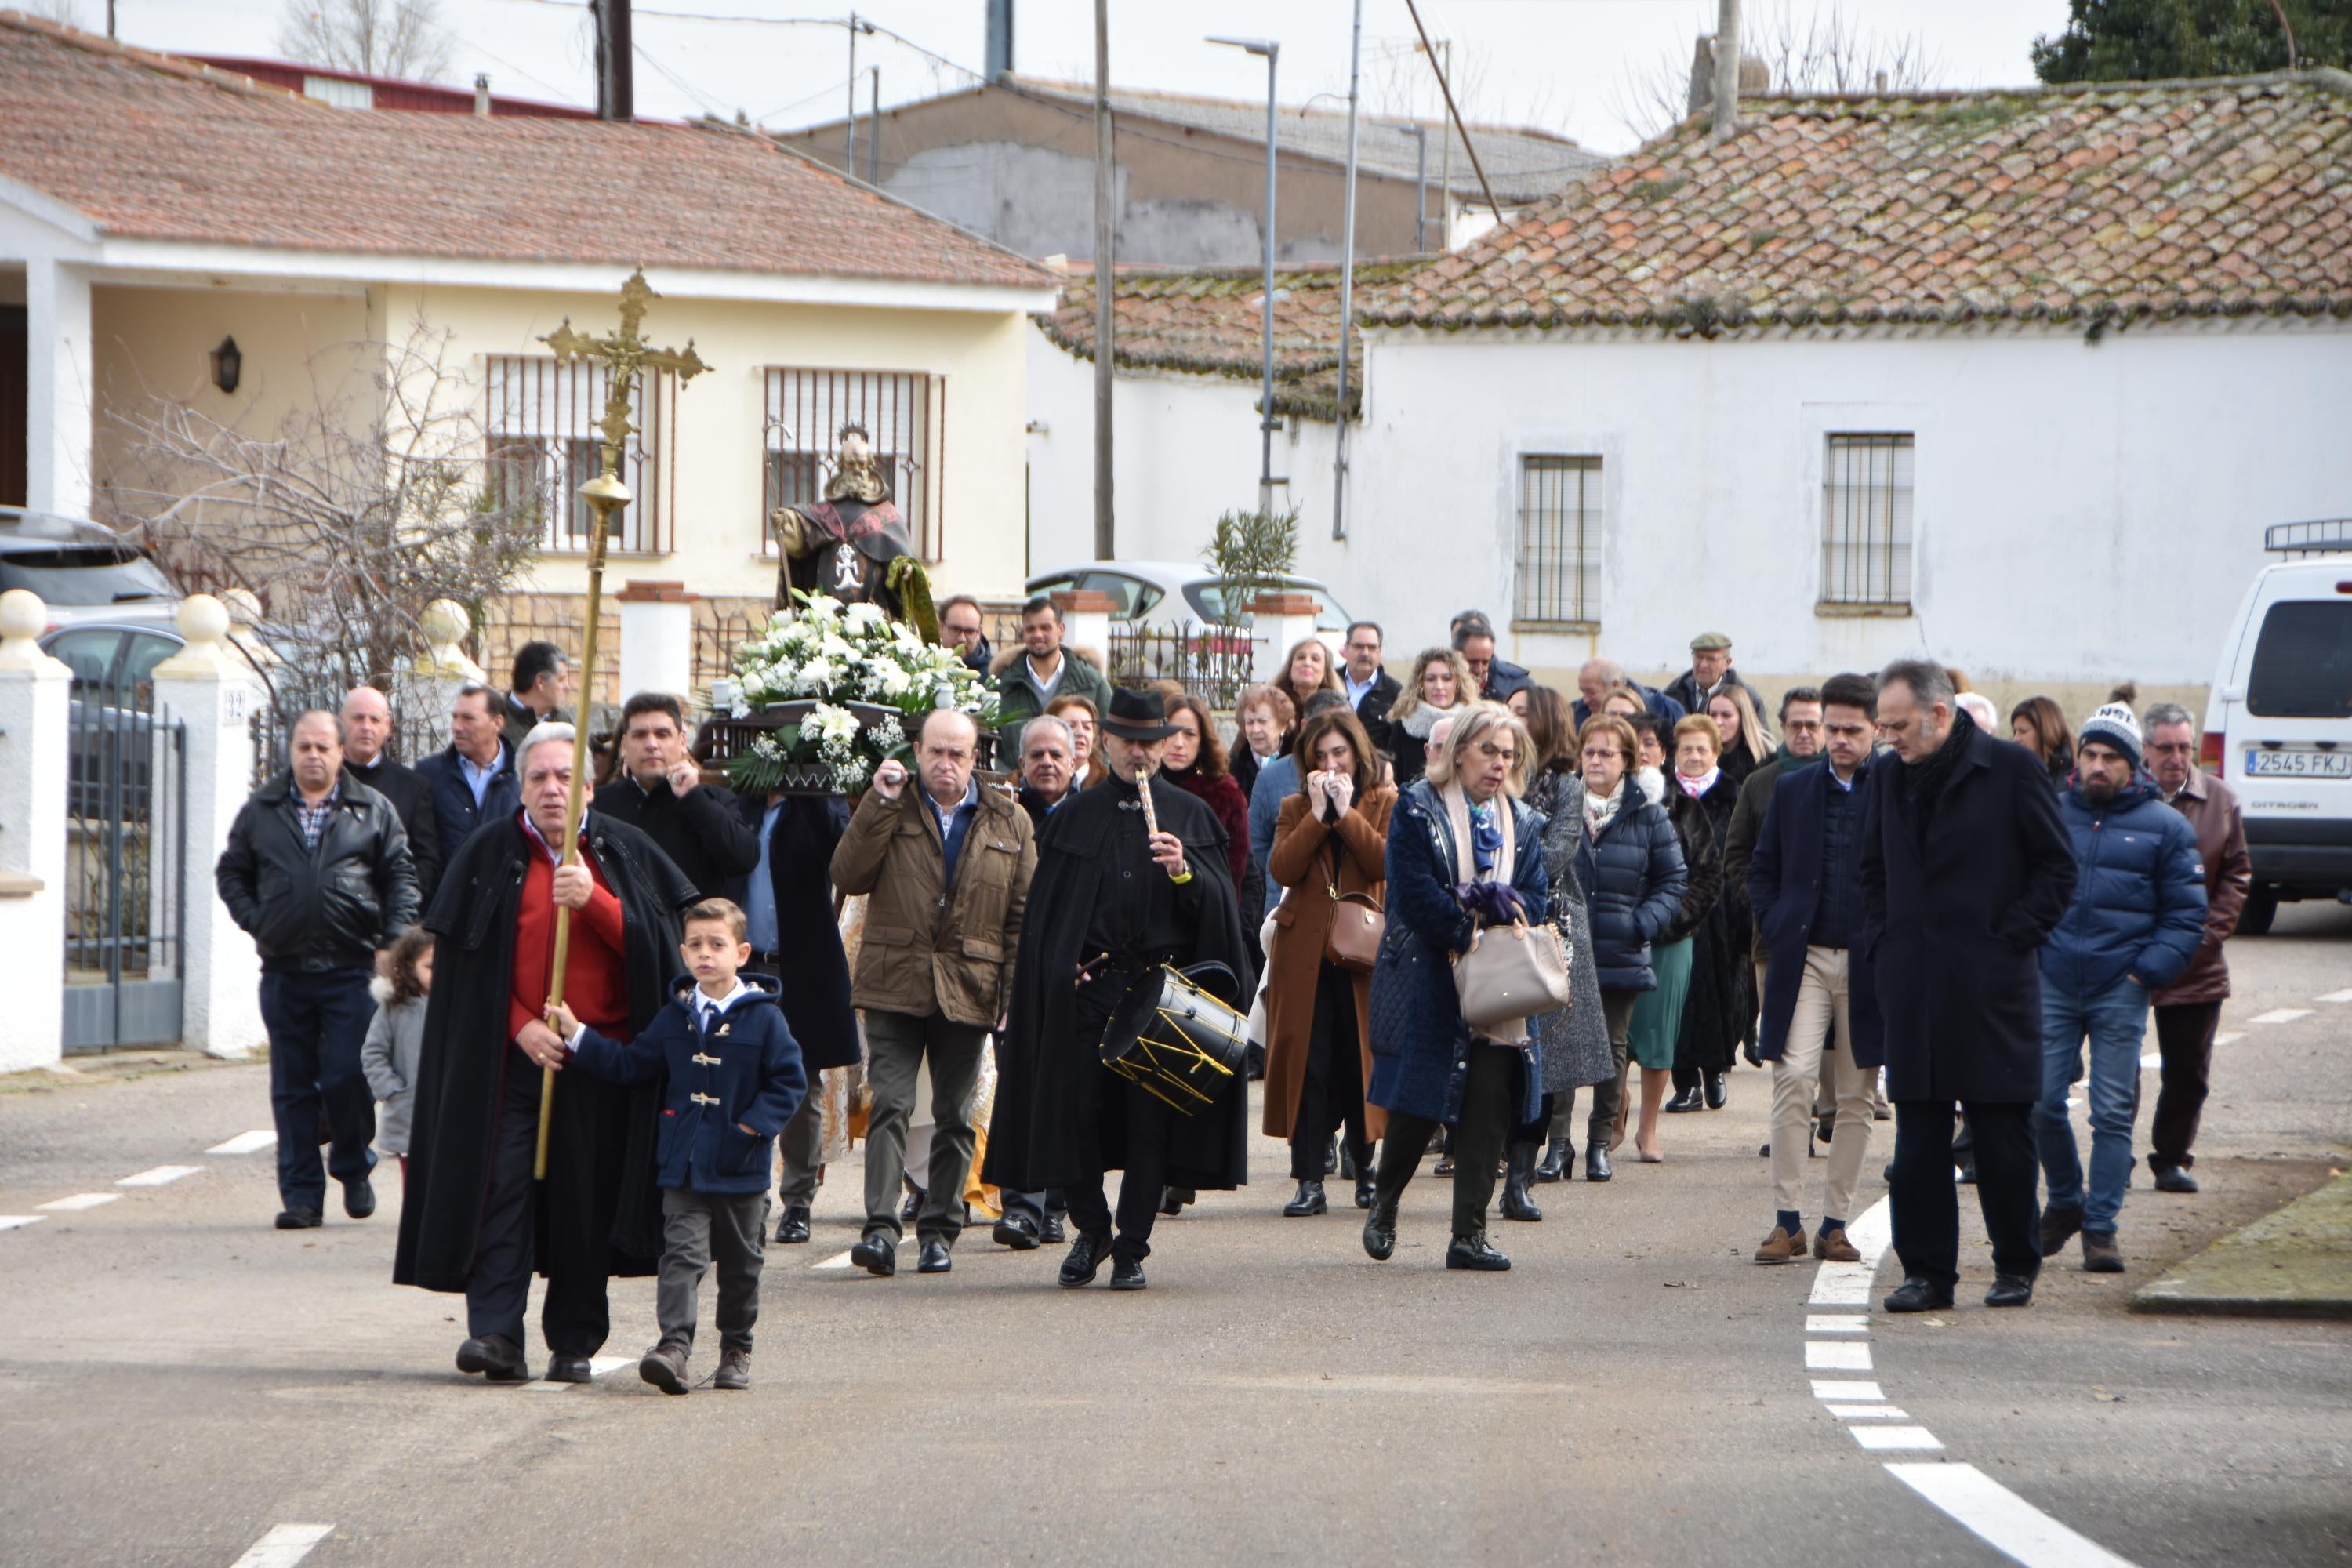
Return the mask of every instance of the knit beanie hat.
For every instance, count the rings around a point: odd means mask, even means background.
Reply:
[[[2077,746],[2095,742],[2112,748],[2125,754],[2136,771],[2142,765],[2142,736],[2134,711],[2128,704],[2121,701],[2111,701],[2101,707],[2083,727],[2077,737]]]

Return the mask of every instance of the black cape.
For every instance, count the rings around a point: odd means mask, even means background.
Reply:
[[[771,882],[777,914],[782,1011],[802,1052],[813,1098],[818,1093],[814,1076],[821,1071],[855,1066],[862,1060],[859,1032],[852,1000],[852,982],[835,906],[829,863],[850,819],[846,802],[829,797],[793,796],[783,799],[769,849]],[[757,874],[758,836],[767,810],[764,802],[740,796],[734,805],[752,836],[752,869],[732,884],[725,896],[748,908],[748,879]]]
[[[445,868],[441,889],[423,923],[436,935],[435,972],[420,1053],[408,1168],[393,1281],[440,1291],[463,1291],[470,1275],[489,1180],[489,1157],[507,1071],[535,1070],[512,1047],[508,1032],[520,891],[530,856],[541,852],[516,815],[473,833]],[[660,1251],[661,1214],[653,1158],[660,1085],[625,1089],[567,1070],[555,1085],[548,1172],[536,1205],[535,1262],[539,1274],[650,1274]],[[680,934],[679,912],[693,900],[694,889],[649,838],[633,826],[591,814],[584,846],[624,908],[625,981],[632,1029],[645,1029],[667,1001]]]
[[[1096,1129],[1105,1170],[1126,1166],[1125,1102],[1118,1079],[1101,1065],[1094,1039],[1082,1037],[1077,1023],[1076,978],[1094,910],[1109,894],[1118,873],[1108,847],[1111,833],[1143,834],[1139,814],[1119,808],[1123,791],[1108,784],[1072,795],[1045,819],[1037,840],[1038,860],[1016,962],[1008,1026],[997,1042],[998,1081],[983,1179],[1013,1192],[1075,1184],[1082,1176],[1079,1124],[1088,1088],[1097,1089]],[[1213,811],[1196,797],[1155,775],[1150,786],[1160,827],[1182,840],[1198,892],[1184,963],[1216,961],[1233,970],[1244,1004],[1256,988],[1254,961],[1244,937],[1228,862],[1227,837]],[[1170,1185],[1225,1191],[1245,1184],[1248,1130],[1246,1086],[1239,1078],[1213,1108],[1173,1118],[1166,1179]]]

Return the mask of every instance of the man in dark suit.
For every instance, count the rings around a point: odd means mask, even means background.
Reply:
[[[738,796],[734,807],[757,846],[752,868],[730,896],[747,912],[747,940],[754,951],[746,968],[779,980],[785,1019],[801,1047],[810,1087],[807,1099],[779,1138],[782,1171],[779,1190],[781,1214],[774,1239],[782,1244],[806,1243],[811,1237],[811,1212],[823,1152],[823,1070],[856,1065],[861,1059],[849,971],[835,911],[829,864],[850,818],[846,802],[828,797],[772,795],[763,800]]]
[[[512,688],[504,700],[502,715],[504,735],[509,748],[519,750],[523,737],[540,721],[569,720],[562,707],[571,683],[572,663],[551,641],[533,640],[517,649],[511,671]]]
[[[621,775],[594,793],[593,807],[609,820],[625,821],[645,832],[674,862],[704,899],[728,896],[752,869],[760,850],[752,827],[743,820],[731,791],[701,783],[699,765],[688,754],[688,738],[678,700],[667,692],[634,694],[624,706],[619,743]]]
[[[481,825],[512,816],[521,806],[520,786],[515,764],[515,747],[503,738],[499,712],[499,694],[485,685],[470,683],[460,688],[451,705],[451,745],[420,761],[415,770],[430,790],[444,868],[455,861],[458,847]]]
[[[1896,1141],[1890,1179],[1894,1244],[1906,1279],[1884,1302],[1890,1313],[1948,1309],[1958,1279],[1958,1205],[1952,1156],[1953,1101],[1959,1101],[1975,1141],[1979,1202],[1990,1237],[1996,1277],[1987,1305],[2025,1305],[2040,1266],[2037,1150],[2031,1118],[2042,1079],[2040,946],[2069,908],[2078,868],[2042,764],[2020,746],[1986,735],[1959,708],[1946,668],[1927,659],[1891,663],[1879,678],[1877,726],[1896,754],[1872,770],[1863,818],[1861,943],[1885,1020],[1889,1095],[1896,1109]]]
[[[428,784],[415,771],[392,759],[387,749],[393,728],[391,710],[382,690],[364,685],[351,689],[341,706],[341,717],[345,732],[343,773],[390,800],[406,833],[418,886],[420,909],[429,908],[439,880],[442,865],[441,841]]]
[[[1382,668],[1384,638],[1381,627],[1372,621],[1357,621],[1348,627],[1342,651],[1344,661],[1341,676],[1346,697],[1377,750],[1392,752],[1392,737],[1386,715],[1402,689],[1399,682]]]

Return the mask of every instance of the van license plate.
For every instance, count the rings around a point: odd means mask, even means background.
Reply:
[[[2352,752],[2339,751],[2250,749],[2246,756],[2246,777],[2285,777],[2352,779]]]

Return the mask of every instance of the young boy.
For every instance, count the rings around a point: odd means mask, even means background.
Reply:
[[[806,1089],[802,1054],[778,1005],[774,981],[754,974],[748,985],[738,971],[751,955],[744,912],[730,900],[709,898],[686,910],[680,952],[693,982],[677,981],[675,998],[633,1042],[622,1044],[581,1026],[566,1005],[551,1006],[548,1018],[581,1069],[605,1080],[635,1085],[667,1078],[656,1155],[666,1226],[656,1301],[661,1337],[640,1361],[640,1376],[672,1395],[689,1392],[686,1370],[696,1331],[698,1287],[716,1252],[721,1357],[712,1382],[719,1390],[748,1390],[773,1140],[803,1104]]]

